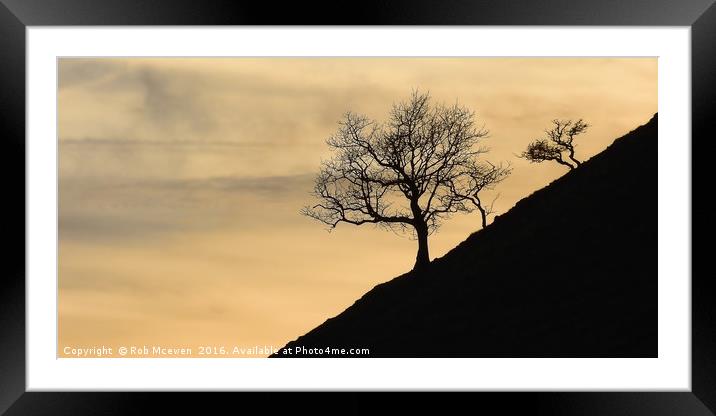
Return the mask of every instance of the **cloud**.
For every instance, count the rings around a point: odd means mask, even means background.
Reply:
[[[160,125],[170,132],[187,125],[192,131],[199,133],[209,130],[213,127],[211,114],[201,102],[203,89],[196,78],[185,74],[174,74],[170,76],[151,68],[141,68],[133,74],[144,94],[144,104],[139,110],[149,121]]]
[[[126,62],[115,60],[89,59],[79,58],[60,58],[58,61],[58,85],[59,89],[65,89],[71,87],[85,86],[94,82],[112,77],[120,76],[126,70],[127,66]]]
[[[155,146],[176,147],[237,147],[247,148],[256,147],[263,147],[269,145],[266,143],[247,143],[232,141],[198,140],[176,140],[172,141],[160,140],[147,140],[129,139],[107,138],[98,138],[87,137],[83,138],[60,138],[60,146],[109,146],[126,147],[137,146],[141,147],[146,146],[151,147]]]
[[[206,89],[201,78],[191,72],[162,70],[136,60],[102,59],[64,59],[59,60],[60,108],[66,111],[60,112],[60,130],[63,136],[73,136],[72,131],[86,129],[94,124],[107,125],[107,119],[118,121],[117,125],[123,127],[123,136],[131,131],[136,135],[152,134],[168,141],[188,136],[204,136],[214,128],[212,106],[204,102]],[[77,117],[78,127],[67,129],[67,119]],[[102,109],[104,117],[86,117],[98,109]],[[73,113],[72,108],[81,108],[91,113]]]
[[[60,201],[59,232],[61,240],[75,240],[112,243],[123,241],[206,232],[218,229],[234,228],[244,230],[257,228],[267,230],[294,222],[300,208],[299,200],[307,199],[313,180],[313,175],[299,174],[284,176],[252,177],[222,177],[175,179],[149,179],[137,181],[123,181],[114,179],[76,180],[66,180],[60,183]]]
[[[197,190],[214,190],[233,193],[251,193],[276,197],[286,196],[312,182],[314,175],[310,174],[298,174],[294,175],[282,175],[258,177],[218,177],[176,180],[166,180],[139,182],[123,185],[131,187],[147,187],[157,189],[169,189],[174,191]]]

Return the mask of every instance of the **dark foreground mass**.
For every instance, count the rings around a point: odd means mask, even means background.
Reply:
[[[606,150],[544,188],[527,197],[485,229],[475,233],[443,257],[435,260],[423,274],[408,273],[375,287],[342,313],[288,344],[292,354],[278,352],[277,357],[323,356],[366,357],[657,357],[657,116],[647,124],[618,139]],[[367,348],[361,355],[325,354],[326,347],[338,349]]]

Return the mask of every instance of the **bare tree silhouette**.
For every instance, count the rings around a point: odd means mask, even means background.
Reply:
[[[488,206],[481,198],[480,192],[484,190],[491,190],[511,173],[510,163],[495,165],[489,162],[484,163],[476,165],[473,172],[469,176],[469,185],[463,189],[458,189],[449,184],[454,197],[469,201],[474,205],[481,215],[481,224],[484,229],[487,225],[487,221],[489,216],[494,213],[494,204],[499,197],[498,193]],[[468,193],[463,193],[466,189]]]
[[[336,134],[326,141],[335,154],[324,163],[315,181],[313,195],[321,202],[304,208],[301,213],[328,225],[330,230],[342,222],[355,225],[374,224],[398,232],[409,232],[419,243],[414,269],[422,269],[429,264],[428,236],[440,226],[442,220],[454,213],[481,210],[486,225],[486,215],[491,208],[484,206],[477,195],[484,189],[490,189],[510,173],[508,168],[476,160],[488,149],[478,145],[481,139],[487,136],[487,130],[476,126],[473,112],[458,104],[447,106],[440,104],[431,107],[430,94],[414,91],[408,100],[394,104],[386,122],[381,124],[364,116],[347,112]]]
[[[574,138],[578,135],[586,131],[589,125],[580,119],[575,122],[571,120],[560,120],[556,119],[552,121],[554,126],[551,129],[545,130],[546,138],[538,139],[529,144],[527,149],[519,156],[534,163],[538,163],[551,160],[568,167],[570,170],[578,167],[582,164],[575,156],[575,149]],[[565,152],[568,160],[565,160]]]

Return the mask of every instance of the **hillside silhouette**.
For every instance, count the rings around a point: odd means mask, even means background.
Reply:
[[[370,357],[657,357],[657,118],[656,114],[649,122],[617,140],[605,150],[537,192],[522,200],[485,229],[476,232],[444,256],[433,261],[425,272],[410,272],[375,287],[342,313],[288,344],[294,351],[293,355],[276,354],[280,357],[329,356],[295,354],[295,348],[370,348]]]

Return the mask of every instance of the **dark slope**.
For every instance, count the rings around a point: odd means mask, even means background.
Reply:
[[[286,346],[302,347],[370,348],[372,357],[657,357],[657,116],[647,123],[619,139],[606,150],[543,189],[526,198],[484,230],[475,233],[443,257],[435,260],[424,275],[407,274],[375,287],[345,311]]]

